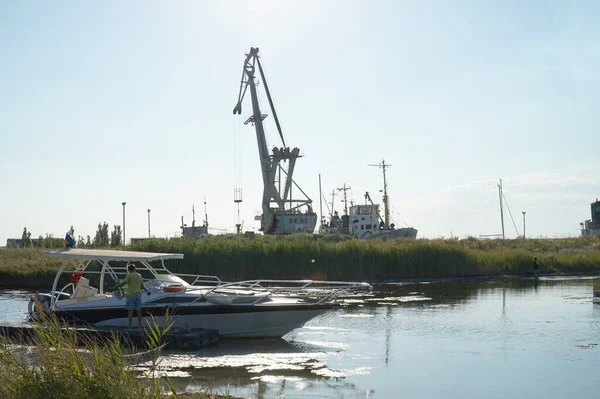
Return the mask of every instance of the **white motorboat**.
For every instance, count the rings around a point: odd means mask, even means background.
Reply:
[[[107,250],[95,250],[72,248],[67,248],[44,253],[46,257],[65,259],[56,276],[50,294],[37,295],[46,311],[55,314],[58,318],[72,323],[94,325],[100,327],[128,327],[128,311],[124,308],[126,300],[115,286],[127,273],[127,265],[133,263],[144,279],[144,292],[142,296],[142,314],[144,326],[153,318],[160,321],[167,312],[175,328],[201,328],[218,330],[220,337],[281,337],[319,315],[337,306],[336,298],[360,290],[371,289],[370,284],[355,282],[337,282],[302,280],[251,280],[226,283],[215,276],[180,274],[171,273],[165,266],[165,260],[183,259],[183,254],[173,254]],[[77,268],[82,275],[76,283],[71,282],[59,288]],[[36,308],[33,297],[29,308],[31,317],[35,317]]]

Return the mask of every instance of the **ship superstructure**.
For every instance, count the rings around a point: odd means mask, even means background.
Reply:
[[[591,219],[585,221],[580,223],[581,227],[581,232],[582,236],[593,235],[600,235],[600,202],[597,197],[595,202],[591,203]]]

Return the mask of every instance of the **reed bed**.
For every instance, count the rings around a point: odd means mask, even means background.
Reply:
[[[216,275],[226,280],[255,279],[313,279],[378,281],[418,279],[461,278],[510,274],[523,275],[532,273],[532,258],[537,255],[542,273],[596,273],[600,271],[600,237],[587,237],[556,239],[515,239],[511,240],[443,239],[360,240],[341,235],[318,235],[298,234],[287,236],[207,236],[199,239],[181,238],[146,240],[120,249],[157,252],[184,253],[185,259],[167,262],[167,266],[174,272],[196,274]],[[48,288],[60,261],[43,258],[43,249],[8,249],[0,249],[0,285],[24,288],[42,286]]]
[[[174,271],[184,273],[218,275],[225,279],[277,278],[381,281],[386,280],[450,278],[500,275],[507,274],[530,274],[532,270],[532,256],[538,256],[541,272],[592,273],[600,271],[600,237],[588,237],[564,239],[500,240],[455,239],[445,240],[361,240],[340,236],[300,235],[288,236],[208,236],[201,239],[180,238],[167,240],[155,239],[137,243],[129,248],[144,251],[185,253],[185,259],[171,263],[170,268]]]

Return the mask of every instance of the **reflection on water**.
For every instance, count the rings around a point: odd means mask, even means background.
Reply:
[[[592,304],[593,278],[504,279],[445,283],[379,284],[369,296],[345,298],[342,307],[324,314],[280,340],[223,340],[217,345],[192,352],[166,351],[161,365],[180,391],[207,391],[256,398],[375,398],[419,397],[492,398],[521,397],[537,398],[598,397],[600,383],[596,375],[600,365],[600,304]],[[21,320],[28,295],[13,292],[0,295],[0,308],[5,319]]]

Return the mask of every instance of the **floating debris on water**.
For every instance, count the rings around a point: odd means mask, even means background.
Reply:
[[[592,343],[588,343],[586,344],[578,344],[575,346],[581,348],[586,349],[593,348],[597,346],[599,344]]]

